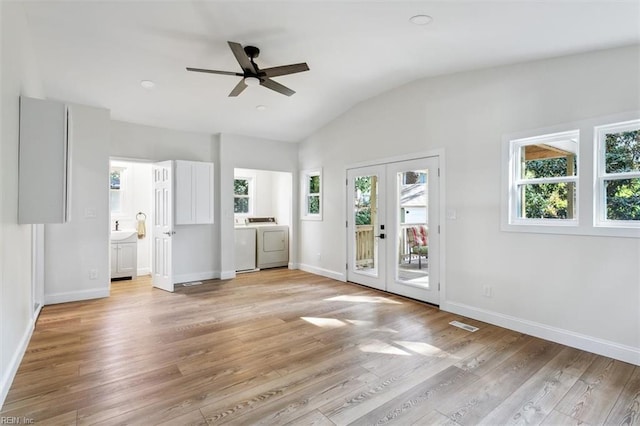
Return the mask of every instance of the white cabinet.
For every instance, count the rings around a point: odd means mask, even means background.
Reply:
[[[18,223],[25,224],[66,223],[69,219],[68,215],[69,209],[68,201],[69,143],[68,137],[69,111],[65,104],[54,101],[20,97],[20,104],[19,183]]]
[[[137,277],[137,235],[135,235],[131,238],[117,242],[111,241],[111,278],[117,278],[130,277],[133,279]]]
[[[175,225],[200,224],[213,224],[214,220],[213,183],[214,183],[213,174],[214,170],[213,163],[189,161],[175,160]]]

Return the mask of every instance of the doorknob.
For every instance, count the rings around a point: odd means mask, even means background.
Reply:
[[[382,239],[385,239],[385,235],[386,234],[382,233],[379,235],[374,236],[374,237]]]

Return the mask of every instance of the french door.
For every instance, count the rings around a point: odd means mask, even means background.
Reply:
[[[438,157],[428,157],[413,160],[394,162],[365,167],[347,169],[348,199],[348,264],[347,279],[353,282],[435,304],[440,303],[439,290],[440,241],[439,234],[439,192]]]

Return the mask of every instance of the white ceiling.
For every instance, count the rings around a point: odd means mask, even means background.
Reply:
[[[64,1],[24,2],[46,97],[108,108],[116,120],[196,132],[231,133],[298,142],[361,101],[423,77],[625,45],[640,43],[640,1],[523,1],[327,1],[105,1]],[[255,45],[262,50],[257,63],[262,68],[307,61],[309,72],[273,78],[297,92],[290,98],[261,87],[249,87],[237,98],[226,97],[240,77],[186,72],[185,67],[240,71],[226,41]],[[409,23],[410,16],[426,13],[434,18],[432,24],[420,27]],[[139,81],[147,79],[157,83],[153,90],[142,89]],[[257,104],[269,107],[264,111],[256,111]]]

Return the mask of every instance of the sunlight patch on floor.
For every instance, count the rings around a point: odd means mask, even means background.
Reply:
[[[388,298],[379,296],[367,296],[345,295],[337,296],[323,300],[328,301],[340,301],[360,303],[375,303],[398,304],[402,304],[401,302],[392,300]]]
[[[301,317],[301,319],[319,327],[326,328],[337,328],[342,327],[347,325],[346,323],[340,320],[332,318],[305,317]]]
[[[356,326],[365,327],[375,327],[375,328],[370,329],[373,331],[378,331],[394,333],[398,333],[398,331],[390,328],[388,327],[376,327],[375,326],[374,322],[372,321],[356,320],[345,319],[346,322]]]
[[[407,341],[394,341],[394,343],[407,349],[418,354],[428,356],[439,356],[444,354],[447,355],[447,353],[439,348],[423,342]]]
[[[377,353],[383,354],[396,355],[411,356],[411,354],[399,348],[379,340],[373,339],[359,345],[359,349],[364,352]]]

